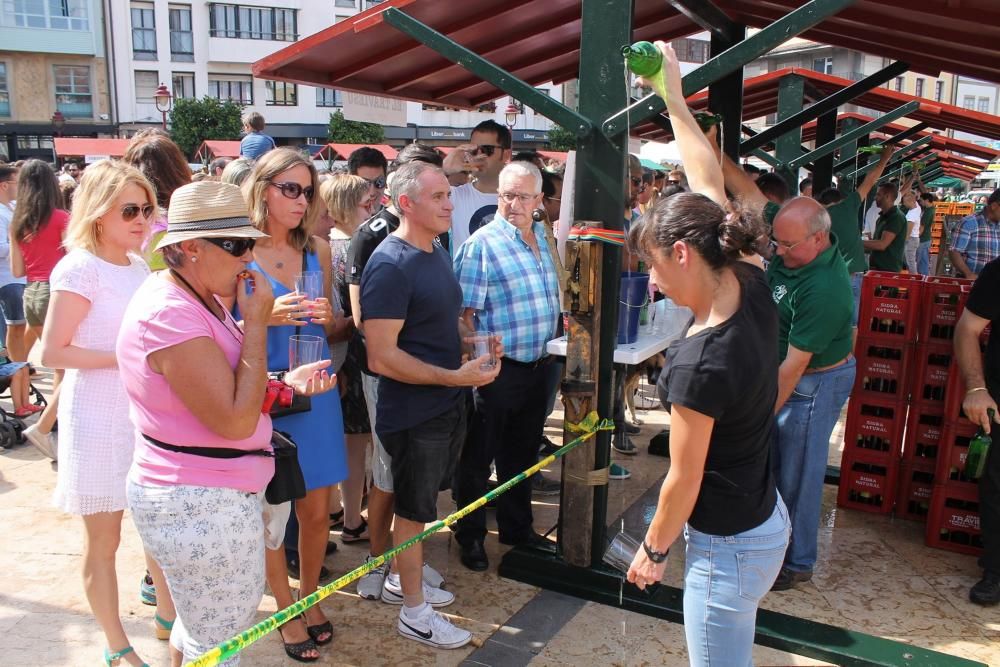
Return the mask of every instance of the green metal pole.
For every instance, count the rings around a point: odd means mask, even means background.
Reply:
[[[832,152],[828,155],[815,160],[815,166],[812,172],[813,192],[817,195],[829,187],[832,181],[834,156]],[[833,140],[836,136],[837,128],[837,110],[834,108],[819,117],[817,123],[815,145],[821,145]]]
[[[845,194],[852,192],[856,189],[856,182],[854,178],[849,178],[840,174],[839,164],[834,164],[832,171],[838,176],[838,189]],[[848,163],[854,165],[855,170],[858,165],[857,158],[868,158],[867,154],[859,154],[857,151],[860,141],[858,138],[841,147],[840,152],[840,156],[851,155],[855,159]],[[861,121],[855,118],[845,118],[840,124],[840,132],[845,133],[850,132],[861,125]],[[844,165],[847,161],[840,163]]]
[[[742,121],[743,99],[743,69],[742,65],[733,71],[709,86],[708,108],[712,112],[721,115],[723,120],[720,127],[723,152],[735,161],[739,162],[740,132]],[[724,37],[712,31],[710,43],[711,53],[714,57],[732,47],[746,36],[746,26],[728,25]],[[712,6],[709,2],[704,6]]]
[[[802,154],[801,143],[802,137],[801,126],[797,126],[792,130],[775,139],[775,157],[779,163],[776,172],[783,177],[788,184],[790,192],[797,192],[797,168],[792,168],[790,164]],[[777,118],[779,122],[799,112],[803,108],[805,78],[794,74],[780,78],[777,105]]]

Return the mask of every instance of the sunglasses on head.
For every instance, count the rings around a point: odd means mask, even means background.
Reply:
[[[252,251],[257,240],[253,238],[205,238],[204,240],[218,247],[234,257],[242,257],[247,251]]]
[[[149,219],[153,214],[156,208],[152,205],[148,204],[140,206],[136,204],[129,204],[122,207],[121,212],[122,219],[127,222],[132,221],[141,213],[144,218]]]
[[[474,156],[480,154],[480,153],[488,157],[492,156],[498,148],[502,150],[503,147],[498,145],[490,145],[477,145],[477,148],[470,152]]]
[[[314,195],[314,188],[311,186],[304,187],[297,183],[291,182],[278,182],[270,181],[269,184],[279,189],[284,196],[290,199],[296,199],[303,194],[308,202],[311,202]]]
[[[386,187],[386,179],[384,176],[380,176],[373,179],[365,179],[368,183],[377,189],[382,189]]]

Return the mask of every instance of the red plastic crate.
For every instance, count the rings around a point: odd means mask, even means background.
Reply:
[[[906,401],[910,390],[909,375],[913,354],[913,346],[889,340],[881,340],[877,338],[859,338],[855,345],[855,356],[857,360],[856,377],[852,397],[860,397],[894,401]]]
[[[915,342],[918,332],[923,277],[919,275],[874,271],[865,274],[862,287],[859,322],[859,336],[864,337],[895,341],[900,343]]]
[[[909,409],[903,448],[903,465],[928,465],[934,467],[946,425],[943,411],[940,407],[917,402],[912,404]]]
[[[913,464],[903,464],[900,468],[898,489],[896,499],[895,515],[902,519],[918,521],[925,521],[930,509],[935,473],[933,463],[917,463]]]
[[[911,395],[911,399],[914,403],[918,402],[944,410],[949,388],[949,378],[952,372],[954,354],[953,347],[949,344],[918,344],[915,348],[913,369],[914,367]]]
[[[954,336],[955,328],[969,294],[973,280],[940,276],[928,276],[924,279],[920,320],[919,339],[920,343],[950,343]]]
[[[892,511],[897,489],[897,478],[899,471],[899,460],[895,458],[887,458],[860,453],[848,454],[846,449],[841,462],[839,490],[837,503],[840,507],[880,514],[886,514]]]
[[[878,458],[885,461],[896,460],[900,457],[905,426],[907,405],[904,403],[858,397],[850,399],[846,424],[844,456],[859,454]]]
[[[946,486],[973,490],[978,488],[978,480],[972,481],[965,477],[964,468],[970,439],[976,435],[979,427],[966,420],[960,422],[949,422],[945,430],[936,463],[935,478],[938,483]]]
[[[925,534],[925,543],[929,546],[979,556],[982,552],[982,543],[980,523],[978,490],[969,490],[937,484],[932,494],[930,511],[928,515]]]

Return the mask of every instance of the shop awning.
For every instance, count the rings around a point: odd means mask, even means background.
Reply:
[[[398,155],[398,151],[390,146],[386,145],[379,145],[328,143],[317,151],[314,155],[315,159],[334,160],[347,160],[351,153],[360,148],[366,146],[378,150],[385,156],[387,161],[391,161]]]
[[[57,157],[62,158],[80,157],[78,158],[120,157],[124,155],[129,143],[129,139],[96,138],[55,137],[54,142],[54,150]]]
[[[195,159],[203,163],[212,161],[217,158],[236,158],[240,156],[240,141],[230,140],[204,140],[196,152]]]
[[[276,52],[252,65],[255,76],[469,109],[495,100],[504,95],[498,88],[401,33],[382,19],[382,12],[393,6],[533,85],[552,81],[558,83],[577,77],[580,57],[581,0],[470,0],[446,3],[440,0],[388,0]],[[913,71],[936,75],[940,70],[1000,83],[996,52],[1000,39],[1000,4],[992,0],[859,0],[800,36],[824,44],[831,44],[909,63]],[[702,30],[663,0],[634,0],[633,39],[676,39]],[[714,4],[736,22],[760,29],[804,4],[806,0],[714,0]]]

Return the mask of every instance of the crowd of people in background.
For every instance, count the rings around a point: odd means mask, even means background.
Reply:
[[[331,577],[323,561],[342,543],[368,542],[365,565],[437,521],[442,490],[462,507],[486,493],[492,470],[502,484],[556,446],[542,432],[556,401],[563,363],[546,352],[546,342],[562,333],[562,265],[557,238],[565,174],[535,151],[514,152],[509,128],[487,120],[449,154],[414,142],[390,161],[376,148],[360,147],[337,170],[318,169],[307,153],[275,145],[259,113],[251,113],[238,159],[218,158],[196,175],[167,133],[149,129],[133,137],[123,158],[55,169],[40,159],[0,166],[0,309],[14,417],[34,420],[24,432],[29,442],[58,464],[55,504],[85,524],[83,580],[90,607],[106,638],[105,664],[142,664],[120,621],[115,556],[127,507],[144,543],[147,571],[136,592],[152,607],[155,636],[170,640],[173,665],[192,659],[251,624],[266,585],[283,609]],[[676,56],[664,45],[667,103],[684,169],[646,170],[632,155],[624,182],[625,269],[643,259],[656,290],[693,313],[681,338],[664,351],[667,364],[655,379],[661,403],[671,411],[670,467],[652,521],[627,578],[641,587],[661,580],[669,547],[682,532],[687,541],[684,606],[691,663],[704,665],[719,646],[748,662],[758,603],[768,591],[787,590],[811,578],[817,563],[821,495],[830,435],[852,388],[861,280],[868,269],[928,274],[935,197],[914,173],[900,181],[882,179],[890,148],[852,191],[824,189],[738,164],[720,153],[714,127],[704,134],[683,102]],[[406,638],[443,649],[465,646],[472,635],[436,611],[456,599],[418,544],[358,580],[357,596],[401,607],[395,629]],[[976,334],[999,316],[994,306],[1000,265],[1000,189],[957,227],[947,253],[958,274],[977,281],[965,327]],[[982,605],[1000,602],[1000,456],[994,454],[983,484],[984,576],[969,595]],[[539,475],[501,496],[495,509],[500,543],[544,544],[533,525],[532,494],[559,494],[559,484]],[[278,629],[286,654],[297,661],[314,662],[335,638],[335,623],[318,604]],[[968,415],[986,427],[1000,387],[1000,343],[992,341],[984,365],[964,355]],[[269,504],[262,493],[274,473],[272,430],[294,440],[306,491],[292,503]],[[488,570],[486,512],[480,508],[454,527],[462,565],[475,572]],[[273,418],[260,410],[269,373],[308,398],[309,409]],[[625,374],[615,370],[615,451],[635,455],[634,426],[625,420]],[[30,353],[40,340],[42,365],[55,370],[53,392],[44,408],[32,399]],[[321,361],[290,369],[289,348],[298,335],[316,337]],[[314,294],[296,285],[307,273],[319,277]],[[616,463],[610,479],[627,480],[629,472]]]

